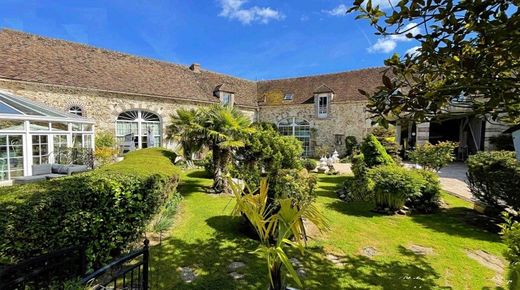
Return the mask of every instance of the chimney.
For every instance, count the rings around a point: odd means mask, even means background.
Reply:
[[[196,63],[194,63],[188,68],[192,71],[196,73],[200,73],[200,64]]]

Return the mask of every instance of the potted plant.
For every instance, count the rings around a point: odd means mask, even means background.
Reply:
[[[267,266],[269,270],[268,275],[270,283],[269,290],[282,290],[289,289],[286,283],[284,269],[289,274],[300,287],[302,286],[301,280],[290,261],[285,251],[288,247],[298,249],[303,253],[306,239],[303,219],[315,225],[320,230],[328,228],[327,222],[318,209],[310,202],[301,204],[295,202],[290,198],[277,199],[276,203],[268,202],[268,187],[267,179],[263,178],[258,189],[253,191],[249,189],[245,190],[239,185],[230,180],[231,189],[236,199],[236,204],[233,210],[233,215],[245,215],[256,231],[259,237],[260,243],[259,248],[254,252],[259,252],[263,254],[266,259]]]

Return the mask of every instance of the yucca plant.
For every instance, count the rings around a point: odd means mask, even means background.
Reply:
[[[302,286],[301,281],[287,255],[285,249],[289,247],[297,249],[303,252],[306,241],[305,230],[303,222],[304,219],[314,224],[318,229],[323,230],[328,228],[328,223],[321,213],[312,203],[296,204],[292,199],[288,198],[279,199],[276,203],[268,202],[268,192],[269,186],[266,178],[260,180],[259,188],[255,190],[246,189],[230,181],[231,189],[235,196],[236,200],[236,204],[233,210],[233,215],[243,215],[247,218],[258,234],[260,241],[260,247],[254,252],[260,252],[266,257],[267,267],[271,290],[277,290],[286,289],[286,285],[283,268],[285,269],[298,285]]]

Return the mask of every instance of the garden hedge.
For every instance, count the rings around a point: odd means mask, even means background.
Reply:
[[[467,161],[469,188],[474,197],[480,201],[488,205],[488,209],[497,214],[501,212],[505,207],[510,207],[517,211],[520,211],[520,163],[516,159],[515,152],[505,151],[493,151],[491,152],[480,152],[469,157]]]
[[[127,154],[123,161],[86,173],[34,184],[0,188],[0,256],[14,262],[58,249],[76,245],[85,245],[91,267],[97,267],[118,254],[139,237],[154,214],[163,202],[175,189],[179,181],[179,170],[171,163],[174,153],[161,149],[144,149]]]

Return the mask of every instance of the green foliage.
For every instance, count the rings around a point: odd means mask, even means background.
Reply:
[[[376,137],[377,139],[385,149],[388,154],[395,160],[398,161],[400,160],[399,153],[399,144],[396,143],[395,127],[390,125],[388,127],[378,126],[371,128],[370,133]]]
[[[435,1],[401,0],[394,4],[395,9],[385,10],[369,1],[356,0],[350,10],[358,13],[357,18],[366,18],[381,37],[402,37],[419,41],[418,53],[408,54],[400,57],[397,53],[385,61],[386,71],[382,78],[382,85],[373,93],[359,91],[369,98],[368,111],[373,114],[373,118],[383,124],[398,118],[421,121],[445,112],[446,108],[450,105],[472,109],[478,115],[490,114],[493,119],[505,118],[511,122],[520,120],[520,97],[518,93],[520,81],[519,69],[520,65],[518,44],[520,39],[517,29],[511,29],[518,27],[519,5],[518,1],[503,0],[495,1],[466,1],[440,0]]]
[[[395,165],[390,165],[386,166],[381,166],[371,169],[368,174],[375,184],[373,188],[376,206],[381,209],[388,209],[392,211],[399,210],[404,206],[407,199],[420,197],[421,193],[421,187],[423,183],[421,176],[417,173]]]
[[[358,146],[358,142],[355,136],[346,136],[345,139],[345,146],[346,152],[345,150],[346,156],[352,156],[354,152],[354,151]]]
[[[424,170],[412,170],[416,173],[422,178],[420,192],[420,196],[411,196],[406,204],[411,208],[418,211],[425,213],[430,213],[439,208],[441,189],[440,181],[437,174],[433,172]]]
[[[168,199],[161,207],[158,213],[151,224],[151,229],[154,233],[159,234],[160,238],[161,243],[163,233],[171,228],[174,222],[174,219],[178,209],[178,207],[182,199],[182,197],[177,191],[171,195]]]
[[[512,216],[508,213],[504,211],[503,216],[505,220],[505,223],[501,225],[501,234],[504,241],[508,248],[505,253],[505,257],[510,263],[510,289],[519,289],[520,285],[520,222],[514,220]]]
[[[116,146],[116,142],[114,134],[108,131],[98,131],[95,136],[95,144],[96,148],[115,148]]]
[[[91,266],[97,267],[119,253],[139,237],[152,217],[165,199],[174,191],[179,180],[178,171],[170,160],[168,151],[160,149],[145,149],[129,153],[124,161],[86,173],[35,184],[0,188],[0,196],[8,195],[0,200],[3,218],[0,224],[0,256],[10,257],[14,262],[58,249],[81,244],[86,245],[88,258]]]
[[[314,159],[304,159],[302,162],[303,167],[309,171],[309,172],[313,170],[317,167],[318,164],[317,163]]]
[[[260,245],[257,251],[261,253],[265,256],[268,270],[268,274],[271,290],[286,290],[286,284],[282,270],[285,269],[298,285],[302,286],[300,278],[296,272],[286,252],[287,248],[294,248],[299,250],[302,254],[306,243],[306,236],[303,221],[304,219],[309,222],[315,225],[320,231],[328,228],[328,224],[326,220],[319,210],[311,202],[299,203],[295,203],[292,198],[280,198],[274,208],[268,201],[268,196],[269,186],[266,179],[260,180],[260,187],[254,191],[244,192],[237,184],[232,184],[232,192],[235,194],[236,204],[232,214],[246,216],[256,231],[260,241]]]
[[[326,144],[323,144],[315,147],[314,153],[315,157],[319,158],[328,156],[329,155],[332,153],[330,146]]]
[[[412,161],[420,165],[424,168],[429,170],[433,170],[437,172],[443,167],[447,166],[451,162],[455,159],[454,153],[454,149],[458,147],[457,143],[446,141],[434,145],[427,143],[420,145],[413,151],[409,153],[409,156]]]
[[[364,140],[361,146],[361,151],[364,156],[364,160],[367,166],[370,168],[381,165],[389,165],[395,163],[391,156],[387,153],[385,149],[377,139],[374,135],[370,134]]]
[[[349,178],[344,181],[342,191],[345,196],[343,199],[347,201],[367,201],[373,199],[373,194],[372,189],[373,185],[372,181],[368,178],[368,168],[364,160],[364,156],[362,153],[352,156],[352,170],[354,174],[354,178]]]
[[[234,165],[233,172],[233,177],[239,178],[244,180],[249,184],[254,187],[258,186],[260,178],[264,173],[271,177],[276,176],[281,169],[298,169],[303,168],[300,159],[303,152],[301,144],[299,140],[292,136],[283,136],[271,125],[263,123],[255,123],[253,126],[255,131],[244,138],[245,147],[237,149],[236,155],[239,162]]]
[[[315,175],[309,174],[307,170],[287,169],[282,169],[272,178],[271,183],[272,183],[276,199],[285,198],[291,198],[295,204],[305,204],[313,202],[316,198],[316,194],[315,189],[317,181]]]
[[[118,152],[115,148],[105,147],[97,147],[94,152],[94,155],[95,159],[100,166],[114,162],[115,157]]]
[[[494,151],[492,152],[480,152],[469,157],[467,161],[468,169],[467,175],[470,189],[474,197],[496,210],[497,213],[502,211],[507,205],[517,211],[520,211],[520,196],[519,192],[520,186],[520,164],[516,159],[515,152],[503,151]]]

